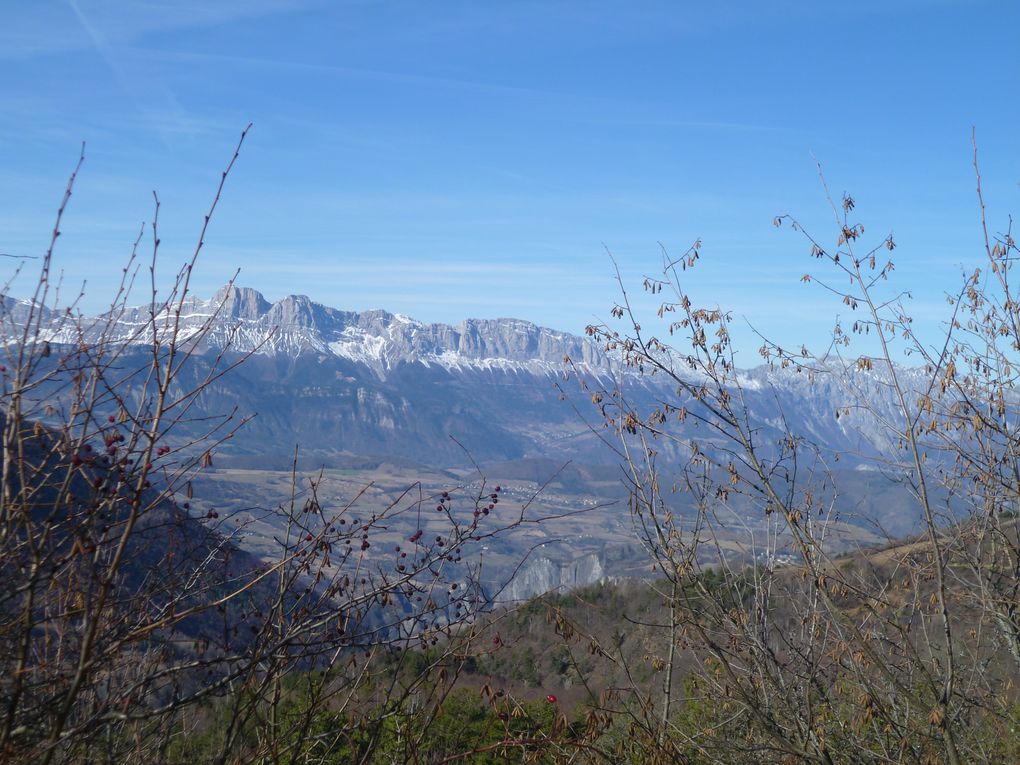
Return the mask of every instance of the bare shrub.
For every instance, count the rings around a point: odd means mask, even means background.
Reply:
[[[78,169],[70,178],[30,299],[12,296],[23,262],[0,295],[3,486],[0,504],[0,755],[3,762],[222,762],[367,761],[384,748],[394,758],[414,751],[478,639],[471,623],[495,594],[482,589],[478,545],[522,522],[523,514],[498,523],[488,515],[501,490],[480,480],[472,492],[461,486],[434,495],[416,485],[389,506],[366,509],[361,495],[338,507],[319,498],[319,478],[293,472],[291,499],[259,517],[278,531],[275,555],[259,558],[243,549],[248,519],[221,517],[215,509],[198,519],[191,508],[193,477],[214,465],[216,449],[246,422],[236,410],[210,420],[195,404],[209,387],[247,357],[207,341],[219,316],[192,316],[191,279],[221,193],[238,156],[247,128],[221,178],[193,252],[163,296],[157,288],[159,200],[151,223],[134,244],[119,290],[105,315],[89,321],[77,309],[80,293],[65,301],[53,256]],[[142,311],[129,307],[139,274],[148,275],[149,305]],[[394,527],[413,529],[401,544],[383,549],[378,537]],[[141,269],[139,251],[146,240],[152,251]]]
[[[588,327],[588,333],[630,370],[613,387],[576,375],[600,413],[599,431],[613,433],[628,478],[634,522],[663,580],[656,586],[665,609],[648,627],[661,635],[654,664],[659,691],[649,696],[646,683],[615,690],[594,704],[595,711],[629,721],[633,760],[653,762],[1008,762],[1016,758],[1019,582],[1016,508],[1020,492],[1016,459],[1019,398],[1015,386],[1020,347],[1017,297],[1010,277],[1018,250],[1009,230],[993,240],[985,231],[985,264],[967,277],[958,295],[949,296],[950,313],[942,340],[934,348],[921,338],[892,279],[893,237],[881,237],[869,247],[849,195],[833,203],[832,243],[808,233],[789,215],[775,219],[806,238],[810,256],[824,271],[803,277],[832,295],[846,315],[834,325],[831,345],[818,354],[805,347],[793,352],[765,340],[760,352],[771,373],[757,380],[796,376],[840,390],[832,415],[850,429],[866,427],[890,447],[855,457],[910,491],[924,535],[848,556],[835,557],[829,539],[843,521],[835,511],[840,453],[790,426],[777,394],[769,421],[749,404],[747,377],[736,366],[727,311],[699,305],[687,284],[703,252],[699,241],[678,258],[664,253],[662,273],[644,280],[644,290],[662,297],[657,322],[637,315],[623,283],[613,323]],[[739,556],[723,546],[722,526],[747,515],[756,541]],[[627,380],[654,374],[671,393],[649,406],[632,401]],[[687,454],[679,466],[662,464],[665,452]],[[664,339],[651,335],[645,326],[661,327]],[[619,662],[623,656],[600,643]]]

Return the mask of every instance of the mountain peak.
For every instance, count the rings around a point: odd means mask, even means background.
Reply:
[[[117,316],[111,329],[108,322],[85,323],[87,340],[103,332],[113,332],[104,339],[131,344],[151,343],[153,334],[179,330],[181,338],[195,337],[203,349],[295,358],[308,354],[323,360],[332,357],[368,366],[382,380],[403,365],[414,364],[447,369],[555,374],[562,372],[564,356],[593,368],[605,367],[605,358],[596,344],[589,339],[541,327],[521,319],[466,319],[455,325],[422,322],[407,316],[378,309],[355,312],[328,307],[304,295],[291,295],[270,303],[259,290],[228,283],[210,299],[190,298],[186,310],[171,321],[171,308],[154,323],[149,304],[129,308]],[[82,338],[73,328],[54,326],[49,339],[56,342],[78,343]],[[17,322],[21,305],[8,298],[5,311]]]
[[[219,290],[213,298],[213,302],[221,306],[222,316],[251,321],[256,321],[268,312],[271,306],[261,293],[252,288],[228,284]]]

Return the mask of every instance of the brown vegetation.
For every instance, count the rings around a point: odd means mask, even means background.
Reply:
[[[293,473],[291,501],[270,512],[280,533],[274,555],[257,558],[237,544],[246,524],[191,512],[192,477],[213,464],[217,446],[244,422],[235,414],[194,423],[192,404],[207,386],[241,360],[218,355],[205,378],[191,385],[183,372],[209,328],[182,330],[190,278],[233,158],[202,227],[194,253],[164,298],[156,291],[159,201],[151,228],[149,321],[136,330],[151,352],[142,366],[131,366],[111,331],[133,287],[141,234],[108,315],[89,326],[61,296],[50,269],[72,177],[30,302],[3,296],[3,482],[0,511],[0,754],[4,762],[503,762],[936,763],[1011,762],[1020,757],[1020,541],[1016,517],[1020,508],[1020,301],[1011,278],[1018,251],[1010,232],[985,239],[984,262],[950,299],[947,332],[937,348],[919,340],[892,278],[891,236],[868,248],[850,196],[835,204],[831,247],[785,215],[775,221],[805,235],[810,255],[825,271],[804,278],[827,289],[852,318],[835,325],[832,345],[820,354],[762,343],[761,354],[774,371],[834,382],[846,395],[832,415],[886,430],[890,453],[869,457],[876,470],[911,487],[923,536],[862,554],[834,555],[826,536],[842,522],[833,512],[835,454],[784,424],[772,439],[745,403],[725,310],[698,306],[686,283],[703,252],[699,242],[643,285],[664,299],[657,315],[668,341],[649,335],[624,289],[611,324],[589,327],[589,334],[634,373],[666,377],[675,392],[648,410],[630,404],[625,375],[615,387],[575,376],[600,417],[593,428],[617,449],[627,477],[630,512],[659,578],[654,583],[595,588],[477,619],[493,601],[481,588],[472,546],[523,522],[524,514],[497,525],[488,512],[501,498],[497,487],[428,494],[418,485],[387,506],[361,512],[358,497],[336,508],[319,499],[318,480]],[[736,501],[757,514],[766,533],[753,556],[740,558],[721,544],[721,524]],[[404,544],[372,545],[396,516],[419,519],[426,512],[444,522],[442,534],[420,522]],[[671,440],[688,456],[680,466],[659,463],[660,446]],[[876,408],[868,386],[881,386],[897,402],[892,413]],[[693,499],[694,516],[674,514],[669,497],[681,492]],[[909,377],[896,361],[904,351],[922,366]],[[792,540],[794,562],[780,557],[779,539]]]
[[[192,513],[193,477],[213,466],[217,448],[245,423],[234,411],[216,419],[195,416],[195,402],[214,382],[244,360],[222,352],[201,366],[206,376],[194,381],[190,366],[216,316],[197,328],[186,324],[191,277],[218,201],[240,149],[240,142],[221,179],[192,255],[162,297],[157,288],[159,200],[148,234],[149,317],[127,338],[115,336],[137,278],[144,226],[107,314],[89,322],[63,297],[52,259],[78,169],[67,186],[30,300],[10,298],[13,277],[2,292],[2,491],[0,507],[0,760],[6,762],[209,762],[305,761],[316,752],[374,751],[383,724],[400,726],[410,747],[453,682],[441,666],[474,640],[470,623],[488,603],[470,549],[520,522],[520,518],[498,523],[488,517],[500,491],[481,482],[474,494],[454,488],[431,497],[416,485],[386,506],[361,511],[358,496],[336,508],[319,499],[317,478],[293,474],[291,500],[256,519]],[[279,532],[270,554],[259,559],[239,545],[248,523],[267,520]],[[376,542],[397,517],[417,530],[398,546]],[[415,660],[412,647],[434,649],[427,662]],[[126,348],[148,347],[141,364]]]

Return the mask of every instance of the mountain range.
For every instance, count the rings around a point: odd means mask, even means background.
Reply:
[[[572,370],[597,385],[621,384],[630,402],[647,412],[664,400],[682,404],[689,397],[663,376],[641,375],[621,365],[591,340],[516,319],[468,319],[457,325],[429,324],[382,310],[351,312],[328,307],[303,296],[290,296],[270,304],[257,290],[230,285],[208,300],[190,299],[180,307],[181,338],[195,337],[208,324],[179,380],[184,389],[205,379],[215,364],[247,358],[227,374],[208,385],[196,403],[195,420],[233,410],[256,416],[219,451],[222,465],[280,467],[289,462],[297,445],[307,460],[338,467],[392,461],[446,468],[471,464],[500,464],[509,474],[534,472],[534,464],[572,464],[616,468],[620,459],[607,444],[598,410],[568,371]],[[897,421],[896,401],[884,370],[855,371],[840,384],[836,375],[814,375],[763,366],[735,374],[764,453],[777,449],[787,428],[838,457],[837,468],[854,487],[840,500],[858,509],[872,498],[885,496],[891,507],[905,504],[897,487],[891,501],[871,467],[871,458],[895,446],[877,419],[853,409],[837,417],[836,412],[850,403],[846,380],[889,422]],[[122,364],[144,364],[154,336],[163,333],[176,314],[172,309],[154,317],[148,305],[67,323],[54,314],[48,340],[56,344],[89,343],[103,335],[124,346]],[[709,430],[690,422],[670,425],[673,438],[659,444],[664,466],[684,459],[693,440],[704,450],[726,448]],[[921,369],[897,368],[908,389],[920,388],[926,378]],[[895,531],[913,527],[892,510],[878,514]],[[7,314],[15,324],[25,311],[25,302],[7,301]]]

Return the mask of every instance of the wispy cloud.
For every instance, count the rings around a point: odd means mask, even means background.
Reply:
[[[107,40],[115,44],[130,44],[155,33],[220,26],[242,19],[297,11],[314,4],[320,0],[218,0],[212,3],[201,0],[149,0],[145,2],[109,0],[102,2],[85,0],[84,6],[94,25],[102,29]],[[68,18],[67,7],[73,0],[38,0],[4,8],[4,22],[0,27],[0,59],[17,59],[79,51],[90,47],[90,41],[83,40],[73,20]]]
[[[148,98],[141,97],[143,89],[127,72],[109,42],[99,29],[93,24],[81,9],[78,0],[68,0],[68,4],[96,52],[104,61],[114,76],[120,88],[132,103],[137,112],[147,121],[149,128],[155,130],[166,146],[170,146],[170,136],[175,133],[194,134],[199,124],[183,107],[173,92],[162,82],[150,77],[146,79],[144,91]],[[150,105],[149,98],[155,98],[160,102],[156,108]]]
[[[174,63],[197,64],[215,67],[224,65],[273,71],[315,74],[410,86],[446,89],[531,99],[540,99],[562,106],[565,102],[580,106],[590,107],[580,119],[607,124],[656,126],[667,128],[682,128],[720,130],[775,130],[779,128],[738,121],[653,116],[645,118],[635,115],[630,109],[639,105],[624,98],[581,94],[575,92],[504,83],[425,74],[307,62],[286,59],[218,53],[148,49],[143,52],[150,58]],[[621,113],[628,113],[628,117],[613,116]]]
[[[445,88],[560,99],[565,97],[584,98],[568,92],[499,83],[424,74],[306,62],[296,60],[217,53],[170,50],[149,50],[145,52],[155,59],[180,63],[215,65],[223,64],[276,71],[286,71],[358,78],[381,82]],[[597,102],[603,99],[592,97],[586,100]]]

